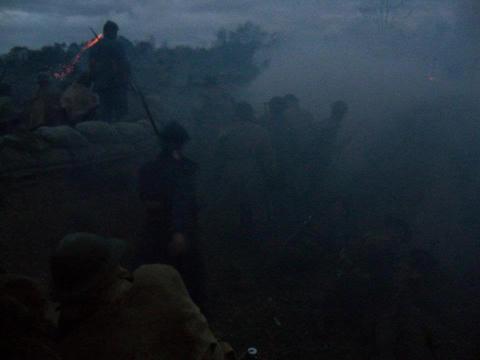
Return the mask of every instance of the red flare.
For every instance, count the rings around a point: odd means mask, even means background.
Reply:
[[[85,51],[97,44],[103,37],[103,34],[100,34],[94,38],[87,41],[77,54],[75,56],[69,64],[63,65],[61,70],[57,72],[53,73],[54,78],[59,79],[57,80],[62,80],[74,71],[76,65],[77,65]]]

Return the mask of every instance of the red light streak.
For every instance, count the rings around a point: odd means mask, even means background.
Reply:
[[[82,56],[87,50],[95,45],[103,38],[103,34],[100,34],[94,38],[87,41],[77,54],[75,56],[70,63],[63,65],[61,70],[57,72],[53,73],[53,77],[59,80],[63,80],[67,76],[73,72],[76,66],[80,60]]]

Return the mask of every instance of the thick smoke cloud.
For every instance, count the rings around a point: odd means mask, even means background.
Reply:
[[[267,0],[263,1],[241,0],[230,1],[208,0],[159,1],[149,0],[130,1],[126,0],[48,0],[44,1],[28,0],[3,0],[0,4],[0,29],[2,36],[0,51],[4,52],[15,45],[36,47],[55,42],[65,42],[82,41],[89,36],[88,27],[93,26],[99,30],[106,18],[112,18],[121,24],[122,32],[132,39],[143,39],[152,35],[160,42],[167,41],[172,44],[207,45],[212,41],[215,31],[222,27],[233,27],[246,21],[255,22],[270,31],[291,34],[303,34],[315,37],[320,32],[337,30],[358,16],[358,8],[365,3],[371,3],[361,0],[336,1],[332,0],[317,1],[313,0]],[[430,0],[420,1],[423,6],[418,6],[418,16],[429,8]],[[435,2],[435,13],[441,10],[443,1]]]

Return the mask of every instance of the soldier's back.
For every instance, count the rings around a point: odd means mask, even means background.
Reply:
[[[91,316],[85,319],[75,330],[70,332],[61,342],[62,354],[66,360],[95,359],[111,360],[150,359],[219,359],[221,351],[219,344],[209,328],[206,320],[198,308],[191,300],[180,276],[172,267],[164,265],[145,265],[133,272],[133,281],[127,284],[127,290],[113,301],[102,303],[97,311]]]

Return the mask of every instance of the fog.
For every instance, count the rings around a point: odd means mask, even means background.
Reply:
[[[53,0],[40,5],[33,1],[7,1],[0,5],[0,29],[7,32],[0,49],[27,46],[41,50],[16,49],[1,58],[5,82],[11,85],[15,106],[24,106],[18,119],[31,119],[28,105],[36,90],[35,78],[40,71],[52,75],[79,52],[79,45],[40,47],[56,42],[85,41],[87,27],[98,29],[110,17],[120,25],[120,42],[132,67],[123,100],[130,107],[119,121],[104,119],[97,103],[82,121],[15,129],[0,138],[0,181],[5,183],[0,209],[9,221],[2,228],[5,248],[13,251],[0,260],[6,270],[46,277],[49,255],[57,240],[68,232],[85,231],[126,240],[129,248],[124,267],[131,271],[138,265],[157,261],[159,238],[169,247],[179,233],[195,251],[191,276],[203,274],[202,260],[206,262],[206,282],[196,288],[213,294],[207,303],[209,321],[239,349],[258,344],[266,359],[477,359],[478,351],[480,224],[480,6],[479,0],[229,1],[140,1],[132,5],[127,1],[68,1],[71,7]],[[89,49],[67,75],[51,81],[54,89],[65,93],[89,68]],[[181,204],[162,225],[154,221],[168,211],[157,205],[170,196]],[[189,232],[173,232],[167,221],[190,212]],[[169,178],[155,168],[157,159],[162,165],[185,161]],[[287,102],[287,93],[299,99],[300,108]],[[169,143],[165,128],[181,138]],[[94,80],[83,90],[96,92]],[[176,198],[177,185],[186,191]]]
[[[463,203],[477,192],[465,194],[466,188],[474,189],[479,178],[471,178],[465,183],[458,182],[459,168],[474,166],[470,157],[479,150],[477,121],[479,113],[478,98],[480,91],[479,49],[478,45],[480,17],[478,3],[474,1],[438,3],[422,9],[421,2],[412,2],[391,15],[389,22],[381,25],[377,16],[357,15],[336,32],[318,30],[317,34],[305,33],[284,34],[279,43],[267,56],[271,59],[270,67],[250,87],[245,96],[255,102],[264,101],[271,96],[293,92],[301,99],[302,105],[314,113],[320,119],[328,116],[330,102],[339,99],[347,101],[352,108],[341,135],[352,140],[350,146],[343,154],[339,166],[355,191],[357,186],[385,186],[381,202],[389,203],[384,210],[402,214],[412,220],[416,227],[417,241],[436,247],[437,254],[456,268],[475,264],[471,250],[478,251],[477,235],[459,225]],[[411,177],[435,177],[426,190],[426,198],[414,200],[406,209],[397,201],[414,189],[416,180]],[[403,174],[407,169],[393,171],[394,162],[407,163],[424,171]],[[393,194],[395,181],[404,181],[403,194]],[[372,193],[383,190],[371,188]],[[382,177],[379,184],[374,177]],[[374,166],[369,161],[378,162]]]

